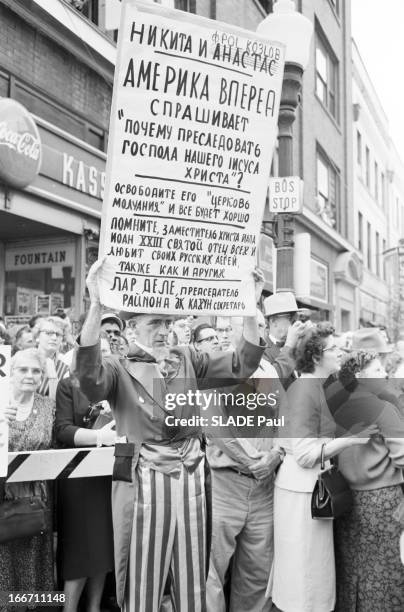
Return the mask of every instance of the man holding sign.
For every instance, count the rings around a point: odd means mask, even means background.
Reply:
[[[123,0],[112,104],[100,240],[100,255],[108,258],[91,269],[88,280],[91,304],[76,362],[82,389],[91,401],[109,400],[113,409],[119,438],[115,448],[113,503],[118,602],[127,611],[158,612],[168,573],[171,577],[171,592],[176,611],[206,611],[205,592],[206,515],[204,485],[205,454],[201,446],[201,420],[198,390],[224,386],[217,381],[247,379],[257,369],[262,353],[255,316],[257,299],[262,289],[262,274],[255,275],[256,293],[251,275],[255,263],[273,149],[275,144],[284,65],[285,47],[248,31],[149,2]],[[244,336],[234,351],[209,355],[184,345],[167,350],[166,339],[173,312],[183,319],[185,315],[244,316]],[[102,362],[98,344],[101,302],[112,310],[131,311],[137,338],[126,359],[108,358]]]
[[[115,556],[118,604],[126,611],[158,612],[168,575],[171,580],[171,594],[176,611],[206,611],[205,593],[207,546],[207,510],[205,500],[205,454],[201,445],[202,431],[200,426],[198,396],[200,388],[212,388],[218,381],[246,379],[257,369],[265,347],[261,343],[255,317],[244,317],[244,335],[235,351],[210,355],[196,351],[189,346],[166,348],[166,339],[173,316],[162,314],[128,314],[135,321],[136,343],[132,344],[127,358],[108,357],[102,360],[99,344],[101,313],[99,281],[106,263],[103,259],[95,263],[90,270],[87,280],[91,304],[81,335],[77,358],[77,374],[83,391],[92,403],[107,399],[111,404],[116,422],[117,436],[113,481],[113,509]],[[174,410],[166,402],[166,397],[185,395],[190,400],[186,405],[178,403]],[[259,271],[254,271],[257,301],[262,291],[263,277]]]

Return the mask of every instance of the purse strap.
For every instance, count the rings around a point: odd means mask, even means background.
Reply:
[[[321,470],[324,470],[325,468],[325,447],[326,443],[323,443],[321,447],[320,462],[320,466]]]
[[[328,443],[323,443],[321,447],[320,462],[321,471],[325,469],[325,445]],[[337,457],[330,457],[329,461],[332,467],[333,466],[338,467],[338,462]]]

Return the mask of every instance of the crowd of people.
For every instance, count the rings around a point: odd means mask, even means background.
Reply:
[[[89,273],[90,310],[76,339],[66,314],[33,318],[28,325],[10,330],[0,321],[0,343],[12,344],[11,399],[5,414],[9,424],[9,451],[116,445],[113,477],[94,477],[47,482],[7,483],[4,488],[4,500],[38,496],[49,506],[54,524],[45,533],[0,544],[0,591],[65,591],[64,611],[95,611],[116,606],[128,612],[180,611],[237,612],[402,612],[404,608],[404,572],[399,547],[403,516],[404,420],[404,346],[391,344],[383,329],[366,327],[338,337],[329,322],[314,323],[297,305],[292,293],[280,293],[261,299],[262,276],[256,272],[257,317],[197,317],[104,312],[99,302],[98,276],[102,263],[98,262]],[[201,389],[208,394],[219,380],[249,395],[265,395],[269,401],[258,409],[275,423],[251,434],[244,428],[229,425],[222,436],[208,435],[198,425],[166,426],[165,394]],[[311,511],[312,495],[323,461],[326,469],[335,461],[352,492],[352,509],[335,520],[314,520]],[[216,408],[223,416],[248,413],[230,400]],[[176,406],[174,415],[186,416],[186,406]],[[106,599],[116,587],[116,600]],[[115,569],[115,584],[109,579]]]

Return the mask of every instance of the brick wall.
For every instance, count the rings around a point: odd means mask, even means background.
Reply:
[[[76,58],[32,27],[7,8],[0,4],[0,67],[10,71],[31,85],[40,88],[72,111],[79,112],[91,121],[104,128],[108,128],[112,87],[101,77]],[[83,44],[83,55],[92,52]],[[38,114],[38,108],[30,109]]]

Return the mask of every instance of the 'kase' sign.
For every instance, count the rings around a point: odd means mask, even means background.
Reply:
[[[100,254],[109,256],[105,276],[101,282],[101,300],[108,307],[136,312],[250,315],[255,313],[255,295],[252,274],[257,258],[259,237],[273,149],[277,132],[277,120],[283,75],[284,49],[278,43],[268,41],[250,32],[183,12],[164,8],[154,3],[144,4],[126,0],[123,5],[113,97],[101,235],[102,241]]]
[[[21,188],[30,184],[39,172],[41,161],[41,142],[37,126],[28,111],[20,104],[14,100],[3,98],[0,102],[0,180],[13,187]]]

